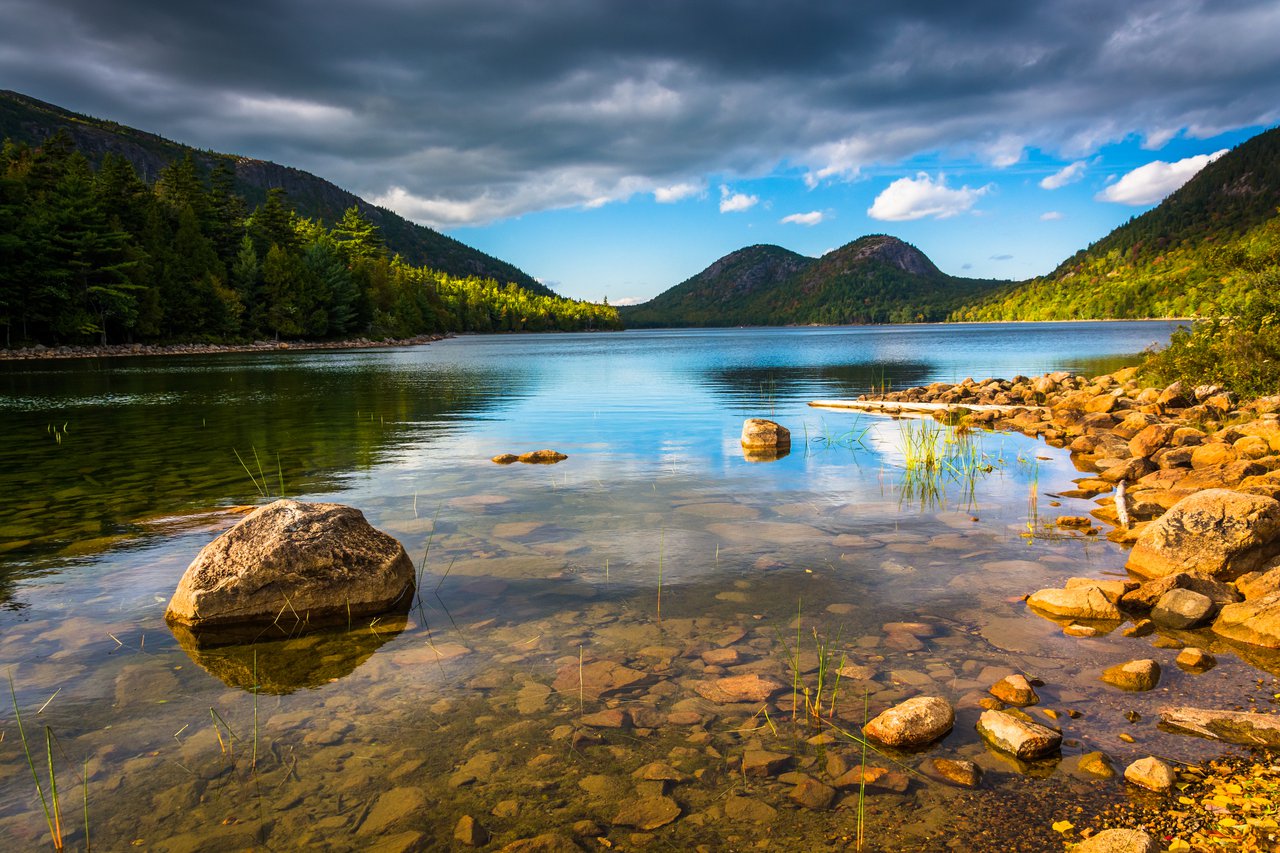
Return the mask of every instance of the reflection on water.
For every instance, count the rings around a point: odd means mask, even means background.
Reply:
[[[230,687],[270,694],[287,694],[302,688],[317,688],[346,676],[371,657],[376,650],[400,634],[407,625],[407,618],[399,613],[372,620],[362,619],[360,625],[352,628],[312,632],[300,637],[275,638],[258,629],[246,644],[244,637],[229,635],[225,632],[194,632],[186,626],[175,623],[168,624],[179,646],[195,663]]]
[[[125,436],[152,515],[184,516],[73,560],[45,556],[39,574],[11,572],[12,595],[25,609],[0,612],[0,667],[11,673],[24,721],[54,731],[59,790],[74,790],[86,772],[93,845],[102,849],[450,849],[459,817],[472,816],[502,845],[551,830],[581,846],[740,849],[768,837],[777,849],[846,850],[857,821],[859,791],[841,780],[864,756],[849,734],[882,709],[913,695],[942,695],[958,708],[954,732],[927,751],[866,756],[890,780],[865,792],[866,835],[884,850],[939,850],[960,838],[970,850],[1058,850],[1054,820],[1083,818],[1125,797],[1123,786],[1084,774],[1079,756],[1101,749],[1120,767],[1148,753],[1195,761],[1216,746],[1159,732],[1153,721],[1173,696],[1207,706],[1266,700],[1280,688],[1211,634],[1075,637],[1027,610],[1022,595],[1073,576],[1122,577],[1123,552],[1099,537],[1037,534],[1057,515],[1087,515],[1089,502],[1048,498],[1077,475],[1065,454],[1018,435],[940,431],[933,438],[958,475],[919,476],[929,495],[912,486],[913,457],[900,422],[807,408],[808,398],[852,395],[878,362],[909,364],[911,384],[1076,365],[1081,325],[1054,326],[948,330],[763,330],[463,339],[412,351],[213,360],[189,377],[185,361],[158,362],[167,396],[129,417],[155,431],[156,455],[141,436]],[[166,629],[163,608],[189,559],[237,515],[181,513],[252,499],[250,485],[189,422],[199,414],[170,399],[212,379],[281,393],[278,407],[270,393],[216,405],[223,445],[278,447],[291,496],[349,502],[401,540],[424,574],[408,616],[304,638],[208,647]],[[989,685],[1015,670],[1044,681],[1032,718],[1063,728],[1062,758],[1026,767],[988,750],[973,730]],[[48,835],[10,714],[0,712],[0,834],[20,850],[46,846]],[[743,417],[760,415],[788,426],[797,447],[765,466],[745,458],[739,440]],[[7,487],[49,509],[78,467],[58,456],[47,482],[38,475],[45,458],[33,454]],[[1158,690],[1124,695],[1097,681],[1105,666],[1147,656],[1165,667]],[[1082,337],[1091,357],[1133,353],[1161,326],[1101,324]],[[927,776],[931,757],[972,760],[986,772],[978,790],[951,788]],[[127,410],[145,393],[109,376],[66,378],[67,388],[97,399],[120,390]],[[1193,642],[1219,655],[1220,665],[1202,676],[1178,669],[1173,645]],[[549,447],[569,455],[557,466],[493,466],[493,454]],[[844,664],[839,684],[821,689],[828,719],[815,726],[803,692],[815,697],[832,655]],[[835,789],[828,809],[801,808],[791,794],[805,777]],[[743,674],[778,686],[758,696],[725,696],[718,680]],[[79,445],[79,467],[122,464],[107,447],[105,461]],[[66,819],[68,847],[84,847],[79,809]],[[755,774],[762,751],[779,755],[774,771]],[[290,432],[251,433],[258,419]],[[82,513],[93,501],[65,496]],[[61,451],[80,434],[72,421]]]

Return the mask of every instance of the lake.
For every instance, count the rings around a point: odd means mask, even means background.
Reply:
[[[842,790],[830,810],[805,810],[790,795],[800,774],[828,781],[864,756],[851,736],[866,718],[911,695],[942,695],[958,707],[954,732],[924,753],[867,753],[895,782],[864,792],[866,850],[1057,849],[1053,820],[1094,813],[1126,798],[1122,786],[1079,771],[1078,755],[1100,749],[1122,766],[1149,753],[1192,761],[1213,753],[1208,743],[1158,732],[1155,709],[1188,691],[1206,704],[1277,692],[1269,675],[1226,653],[1208,675],[1184,674],[1150,638],[1073,638],[1025,609],[1021,596],[1076,575],[1123,577],[1124,550],[1106,541],[1046,527],[1057,514],[1087,515],[1092,503],[1053,496],[1079,476],[1066,452],[1014,433],[955,433],[939,426],[929,439],[970,462],[943,478],[916,479],[905,464],[907,433],[932,423],[810,409],[808,401],[966,378],[1115,370],[1169,337],[1170,322],[651,331],[459,338],[412,349],[0,363],[0,491],[0,665],[9,675],[46,798],[50,744],[68,848],[84,848],[85,804],[94,848],[172,851],[267,849],[450,850],[457,821],[469,815],[492,836],[491,847],[554,830],[590,849],[695,849],[846,849],[857,830],[858,789]],[[164,607],[190,559],[249,506],[282,496],[349,503],[402,542],[423,574],[409,617],[359,620],[347,629],[247,646],[205,648],[165,626]],[[1040,695],[1066,736],[1062,760],[1021,765],[986,749],[973,729],[987,686],[1015,670],[1043,680]],[[48,845],[49,832],[8,697],[0,705],[0,832],[26,850]],[[771,463],[745,459],[738,440],[744,417],[771,417],[792,430],[792,453]],[[713,703],[698,686],[729,674],[758,674],[788,686],[769,701]],[[1125,695],[1096,681],[1105,666],[1152,655],[1166,666],[1159,689]],[[979,789],[952,788],[920,772],[931,757],[971,759],[986,771]],[[549,447],[569,455],[560,465],[493,465],[490,456]],[[780,755],[777,772],[753,776],[743,764],[764,751]],[[806,701],[836,715],[838,730],[805,714]]]

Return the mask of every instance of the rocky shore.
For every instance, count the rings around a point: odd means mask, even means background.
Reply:
[[[157,345],[136,343],[101,346],[66,346],[48,347],[38,344],[32,347],[10,349],[0,347],[0,360],[21,360],[99,358],[133,356],[170,356],[296,350],[333,350],[402,347],[423,345],[442,340],[452,335],[432,334],[400,339],[388,339],[374,340],[365,338],[337,341],[259,341],[241,344],[208,344],[200,343]]]

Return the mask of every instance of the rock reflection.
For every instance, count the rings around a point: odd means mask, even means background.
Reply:
[[[352,627],[310,633],[304,636],[282,637],[258,627],[251,633],[244,629],[194,632],[186,626],[171,623],[170,628],[181,647],[195,663],[229,686],[252,692],[256,684],[258,692],[279,695],[288,694],[303,688],[316,688],[347,676],[369,659],[377,649],[400,634],[408,624],[404,614],[393,614]]]
[[[790,445],[781,447],[755,448],[742,447],[743,456],[746,461],[756,463],[764,463],[777,461],[789,455],[790,451]]]

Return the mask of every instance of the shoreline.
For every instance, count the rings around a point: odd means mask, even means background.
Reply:
[[[360,338],[337,341],[259,341],[242,344],[206,344],[196,343],[161,345],[139,344],[120,344],[101,346],[69,346],[47,347],[40,345],[34,347],[15,349],[0,348],[0,361],[29,361],[154,356],[206,355],[238,353],[401,348],[426,345],[453,337],[453,333],[420,335],[411,338],[375,340]]]

